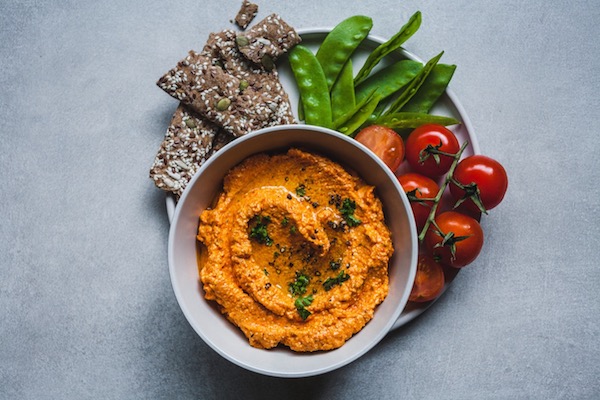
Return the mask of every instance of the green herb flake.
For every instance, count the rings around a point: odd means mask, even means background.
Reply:
[[[348,198],[345,198],[342,202],[339,210],[347,224],[351,227],[357,226],[361,224],[361,220],[357,218],[354,214],[356,209],[356,202]]]
[[[284,217],[281,222],[281,226],[285,227],[286,226],[289,224],[289,219],[286,217]]]
[[[306,320],[312,313],[308,310],[305,308],[308,307],[313,301],[313,296],[311,293],[311,295],[304,297],[300,297],[296,299],[294,304],[302,320]]]
[[[267,226],[271,221],[270,217],[266,216],[267,217],[260,216],[256,216],[252,219],[255,221],[255,225],[251,228],[250,237],[265,245],[269,246],[273,245],[273,241],[269,235],[267,230]]]
[[[324,289],[327,291],[331,290],[335,285],[340,285],[344,282],[348,280],[350,277],[350,275],[346,274],[346,272],[342,270],[335,278],[327,278],[327,279],[323,284]]]
[[[304,274],[303,272],[297,271],[295,278],[293,282],[289,283],[289,289],[290,293],[294,296],[300,296],[306,293],[308,284],[310,283],[310,279],[308,275]]]
[[[301,184],[297,187],[296,187],[295,191],[298,196],[302,197],[306,195],[306,188],[304,184]]]

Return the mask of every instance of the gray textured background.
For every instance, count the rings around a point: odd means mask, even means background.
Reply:
[[[227,362],[205,345],[184,319],[170,286],[166,257],[168,228],[163,195],[148,178],[148,170],[176,103],[155,86],[155,81],[190,49],[199,49],[209,32],[227,28],[241,1],[21,1],[4,1],[0,5],[0,207],[0,398],[7,399],[301,398],[330,399],[368,398],[469,399],[592,399],[600,397],[600,272],[598,254],[600,191],[598,127],[600,123],[600,4],[596,1],[348,1],[344,0],[258,1],[262,13],[277,12],[295,27],[330,26],[358,12],[372,16],[378,36],[390,36],[419,8],[423,13],[423,26],[405,47],[426,59],[443,49],[445,62],[459,64],[452,86],[470,116],[483,152],[502,161],[511,175],[506,200],[483,221],[487,239],[481,258],[461,273],[444,297],[418,320],[389,335],[368,354],[341,370],[309,379],[285,380],[255,375]]]

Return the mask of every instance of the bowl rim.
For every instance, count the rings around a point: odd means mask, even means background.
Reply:
[[[316,126],[303,124],[288,124],[263,128],[247,134],[226,145],[214,156],[208,159],[199,169],[187,186],[176,206],[169,232],[168,253],[169,272],[173,290],[179,306],[188,322],[205,343],[224,358],[237,365],[248,370],[268,376],[292,378],[313,376],[329,372],[349,364],[363,355],[380,342],[393,327],[406,305],[415,276],[418,253],[418,243],[415,223],[413,218],[407,218],[411,237],[410,250],[410,262],[407,282],[400,301],[395,307],[394,311],[386,321],[384,327],[357,351],[337,361],[313,369],[294,372],[282,372],[264,367],[260,367],[243,362],[232,356],[205,335],[198,321],[195,321],[189,308],[177,283],[176,269],[174,255],[175,238],[184,205],[192,192],[191,188],[195,186],[207,170],[222,157],[251,140],[260,140],[260,137],[284,130],[311,131],[331,136],[338,140],[346,141],[363,152],[383,170],[398,193],[406,212],[411,212],[410,203],[393,172],[368,148],[350,137],[333,130]],[[323,352],[306,354],[306,356],[317,356]],[[199,290],[199,300],[209,302],[202,296]],[[345,163],[344,168],[351,167],[349,163]],[[324,353],[330,353],[339,349],[334,349]],[[360,331],[352,336],[359,336]],[[224,170],[223,177],[228,171]],[[203,284],[199,283],[200,290]]]

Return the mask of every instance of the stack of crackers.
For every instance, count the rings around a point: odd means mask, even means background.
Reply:
[[[279,57],[301,41],[296,31],[275,14],[271,14],[245,32],[230,30],[210,34],[207,42],[201,52],[190,51],[188,55],[157,81],[157,85],[180,102],[173,116],[150,171],[150,176],[158,187],[179,196],[198,169],[209,157],[229,142],[254,130],[275,125],[295,123],[288,96],[281,85],[275,63]],[[257,6],[245,0],[235,20],[242,29],[246,28],[257,13]]]

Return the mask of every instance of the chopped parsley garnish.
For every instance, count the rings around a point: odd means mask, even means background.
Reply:
[[[348,280],[350,277],[350,275],[346,274],[344,270],[343,270],[334,278],[327,278],[327,279],[323,284],[324,289],[327,291],[331,290],[335,285],[340,285],[344,282]]]
[[[289,219],[286,217],[284,217],[281,221],[281,226],[285,227],[286,226],[289,224]]]
[[[296,271],[295,280],[289,284],[289,290],[292,295],[297,297],[294,304],[300,316],[305,321],[312,313],[304,308],[308,306],[312,303],[313,299],[312,294],[305,297],[301,297],[306,293],[308,285],[310,281],[309,276],[304,273],[300,271]]]
[[[290,228],[290,232],[291,234],[295,234],[297,233],[297,229],[296,226],[292,225]]]
[[[300,297],[296,299],[294,304],[298,312],[298,313],[303,320],[306,320],[312,313],[304,307],[308,307],[313,301],[313,296],[311,293],[311,295],[304,297]]]
[[[266,217],[260,216],[256,216],[252,219],[255,223],[254,227],[251,228],[250,237],[256,239],[260,243],[270,246],[273,244],[273,241],[269,235],[267,229],[267,224],[271,222],[271,218],[267,216]]]
[[[304,184],[300,184],[295,190],[296,194],[301,197],[305,196],[306,194],[306,188]]]
[[[348,225],[348,226],[353,227],[357,226],[361,224],[361,220],[355,217],[354,215],[356,208],[356,203],[352,200],[346,197],[342,202],[339,210],[344,219]]]
[[[309,284],[310,280],[309,276],[308,276],[302,272],[298,271],[297,270],[295,278],[293,282],[289,283],[289,289],[291,294],[295,296],[300,296],[306,293],[308,284]]]

